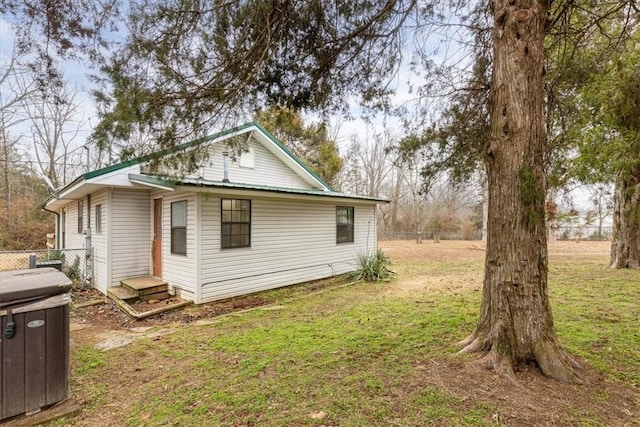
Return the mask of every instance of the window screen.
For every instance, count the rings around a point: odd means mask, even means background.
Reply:
[[[186,241],[187,219],[187,201],[171,202],[171,253],[174,254],[186,255],[187,253]]]
[[[227,248],[250,247],[251,223],[251,201],[239,199],[221,199],[221,248]]]

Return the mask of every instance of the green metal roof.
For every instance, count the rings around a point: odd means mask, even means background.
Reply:
[[[156,153],[146,155],[133,159],[96,170],[85,173],[78,178],[74,182],[81,178],[87,180],[134,165],[196,146],[219,138],[227,135],[243,131],[251,127],[257,127],[260,131],[315,179],[332,191],[336,191],[331,186],[312,170],[272,134],[257,122],[249,122],[239,126],[185,143],[179,145],[175,147],[162,150]]]
[[[211,188],[224,188],[244,190],[252,190],[303,195],[352,199],[375,202],[389,202],[389,200],[365,196],[341,193],[334,191],[330,191],[314,189],[296,189],[288,187],[281,187],[262,185],[228,182],[208,180],[197,178],[168,179],[165,177],[150,175],[129,174],[130,178],[153,185],[161,186],[173,190],[177,185],[190,186],[195,186]]]
[[[196,146],[203,143],[219,138],[226,135],[242,131],[252,126],[255,126],[266,132],[261,126],[254,122],[249,122],[234,128],[223,131],[181,144],[175,147],[162,150],[156,153],[145,155],[140,157],[99,169],[85,173],[79,177],[87,180],[93,178],[115,171],[134,165],[148,161],[158,157],[173,153]],[[272,139],[275,138],[267,133]],[[293,155],[290,152],[288,154]]]
[[[233,128],[229,129],[187,142],[177,146],[115,164],[80,175],[73,181],[55,192],[58,195],[71,188],[84,180],[85,181],[113,172],[196,146],[229,135],[241,132],[253,127],[260,131],[263,135],[276,145],[284,154],[290,158],[329,191],[317,190],[299,190],[275,187],[228,183],[217,183],[212,181],[206,182],[192,183],[187,180],[182,182],[187,185],[201,185],[258,190],[283,192],[299,194],[317,195],[386,202],[386,200],[345,194],[336,192],[332,187],[302,161],[271,133],[260,124],[252,121]],[[161,180],[165,182],[171,182],[162,177],[147,175],[150,180]],[[172,178],[171,184],[175,184],[181,178]],[[57,198],[53,196],[46,201],[45,205],[51,200]]]
[[[354,199],[379,203],[389,203],[387,199],[341,193],[335,191],[331,191],[308,189],[297,189],[286,187],[280,187],[261,185],[216,181],[193,178],[183,178],[172,183],[176,185],[197,186],[215,188],[226,188],[244,190],[251,190],[264,191],[302,195],[318,196],[323,197],[332,197],[350,199]],[[162,177],[154,177],[155,180],[162,180]],[[166,185],[171,185],[170,181],[165,181]]]

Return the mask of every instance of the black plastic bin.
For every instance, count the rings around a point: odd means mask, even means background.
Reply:
[[[66,399],[70,394],[69,375],[69,309],[71,282],[62,272],[50,267],[0,273],[0,421],[18,415],[36,412],[43,408]]]
[[[36,261],[36,268],[47,268],[49,267],[57,269],[58,271],[62,271],[62,260],[44,260],[40,261]]]

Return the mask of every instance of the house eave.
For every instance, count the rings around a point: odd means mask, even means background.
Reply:
[[[58,209],[73,201],[77,201],[92,193],[108,187],[115,188],[148,188],[149,183],[142,183],[133,181],[129,179],[129,175],[137,175],[133,172],[139,171],[139,164],[128,165],[128,169],[111,171],[110,173],[98,175],[88,179],[86,178],[86,174],[81,176],[66,186],[58,190],[50,197],[45,201],[44,206],[48,209]]]
[[[167,191],[175,191],[175,185],[167,180],[149,175],[145,175],[139,174],[129,173],[128,176],[130,182],[144,186],[153,188],[160,189]]]
[[[387,199],[356,195],[346,194],[333,191],[323,190],[310,190],[247,184],[186,178],[176,183],[178,187],[184,187],[193,190],[194,188],[209,192],[213,191],[222,194],[253,194],[263,196],[294,198],[307,198],[331,200],[339,200],[342,202],[353,202],[369,204],[377,204],[390,203]]]
[[[45,201],[44,206],[48,209],[58,209],[73,201],[79,200],[91,193],[107,187],[116,188],[158,188],[168,191],[173,191],[175,185],[181,178],[168,179],[148,174],[141,174],[141,166],[145,163],[166,155],[198,146],[204,143],[217,143],[243,135],[249,135],[260,139],[264,146],[274,155],[292,169],[306,182],[315,189],[311,190],[300,190],[262,186],[183,179],[181,183],[188,186],[202,186],[210,188],[229,189],[248,191],[258,191],[277,194],[294,194],[300,197],[317,197],[340,198],[344,200],[356,200],[369,203],[389,203],[384,199],[342,194],[337,192],[327,183],[300,160],[268,131],[257,122],[249,122],[237,127],[182,144],[172,148],[85,173],[69,184],[57,190]]]

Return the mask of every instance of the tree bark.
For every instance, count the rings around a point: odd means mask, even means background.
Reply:
[[[632,268],[636,269],[640,268],[640,167],[636,166],[630,171],[620,174],[616,183],[616,188],[614,197],[613,230],[610,264],[610,268]]]
[[[535,361],[544,375],[564,381],[578,381],[577,365],[562,349],[557,340],[547,290],[547,249],[544,205],[546,185],[543,165],[546,147],[544,92],[544,35],[549,3],[545,1],[505,0],[493,0],[491,4],[494,19],[493,42],[493,70],[490,103],[490,127],[485,156],[489,195],[489,216],[483,290],[479,321],[475,331],[461,343],[463,352],[487,351],[487,365],[514,379],[514,366]]]

